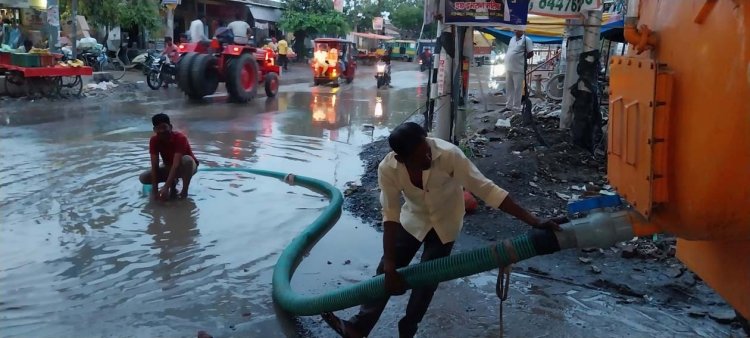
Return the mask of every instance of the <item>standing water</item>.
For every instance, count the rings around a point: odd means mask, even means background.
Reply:
[[[164,202],[149,201],[136,176],[149,165],[148,139],[151,135],[150,116],[163,111],[170,115],[175,129],[187,134],[201,167],[248,167],[289,172],[319,178],[341,187],[360,176],[359,146],[387,133],[387,128],[404,120],[417,106],[414,88],[389,91],[380,96],[354,88],[343,90],[324,88],[283,88],[279,98],[242,105],[224,103],[190,104],[179,98],[165,101],[115,102],[81,107],[72,102],[54,112],[33,108],[23,112],[2,112],[7,126],[0,127],[0,218],[0,334],[4,337],[65,337],[82,336],[190,337],[200,330],[227,335],[269,337],[299,334],[301,330],[278,320],[271,299],[271,273],[279,253],[329,203],[322,196],[300,187],[290,186],[273,179],[232,172],[198,173],[192,182],[189,199]],[[316,285],[315,269],[302,267],[294,286],[305,292],[321,292],[326,286]],[[366,227],[336,227],[334,239],[377,236]],[[370,270],[363,267],[356,275],[370,275]],[[316,251],[316,256],[326,256],[326,248]],[[339,248],[329,248],[329,256]],[[377,240],[370,247],[378,250]]]

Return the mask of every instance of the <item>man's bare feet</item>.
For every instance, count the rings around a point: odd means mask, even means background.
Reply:
[[[326,323],[338,334],[342,337],[347,338],[364,338],[364,336],[358,332],[357,332],[350,322],[343,320],[339,318],[331,312],[327,312],[320,315]]]

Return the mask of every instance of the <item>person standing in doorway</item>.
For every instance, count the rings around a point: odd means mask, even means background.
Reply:
[[[189,30],[190,40],[192,42],[199,42],[203,41],[208,40],[205,31],[205,14],[199,14],[197,18],[191,22]]]
[[[12,26],[10,30],[10,36],[9,34],[8,44],[12,47],[10,48],[16,49],[20,47],[22,42],[21,35],[21,30],[18,24],[18,20],[14,19],[12,23]]]
[[[553,220],[542,221],[522,207],[504,190],[485,177],[457,146],[447,141],[428,137],[426,132],[419,124],[408,122],[395,128],[387,139],[392,150],[380,163],[378,169],[378,183],[381,191],[380,200],[382,205],[384,254],[377,268],[377,275],[384,274],[386,292],[390,295],[403,295],[408,287],[404,278],[395,270],[408,265],[419,249],[424,245],[421,262],[428,261],[448,256],[462,228],[465,211],[464,188],[482,198],[488,206],[498,208],[535,228],[560,231],[559,225]],[[367,337],[380,317],[388,301],[386,297],[377,301],[362,305],[358,313],[349,320],[343,320],[331,313],[323,313],[322,318],[342,337]],[[413,338],[438,286],[434,285],[412,290],[404,316],[398,323],[398,338]],[[405,203],[401,205],[402,196]]]
[[[279,65],[283,67],[284,70],[288,70],[288,63],[289,61],[287,56],[289,49],[289,47],[287,42],[283,37],[278,43],[277,47],[278,49],[279,61]]]
[[[514,36],[510,39],[505,59],[506,77],[506,106],[504,111],[511,110],[511,111],[520,112],[522,105],[523,88],[524,78],[524,67],[526,60],[533,56],[533,42],[525,35],[523,30],[516,30]]]
[[[248,44],[248,39],[252,34],[252,30],[250,26],[247,22],[243,20],[242,15],[240,12],[235,14],[235,21],[232,21],[227,27],[232,30],[234,37],[234,43],[237,44],[244,45]]]

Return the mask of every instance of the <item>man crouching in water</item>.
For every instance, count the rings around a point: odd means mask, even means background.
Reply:
[[[184,134],[174,131],[168,115],[161,113],[152,117],[153,129],[155,133],[150,139],[149,148],[151,163],[151,169],[140,175],[140,183],[152,185],[152,195],[154,199],[164,199],[177,196],[176,186],[178,177],[183,179],[183,188],[178,197],[183,198],[187,197],[190,182],[192,177],[197,171],[198,162],[193,153],[187,138]],[[162,188],[158,190],[158,183],[165,182]],[[165,164],[159,167],[159,156]]]

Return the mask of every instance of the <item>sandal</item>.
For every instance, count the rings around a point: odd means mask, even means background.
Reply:
[[[339,318],[331,312],[327,312],[320,315],[326,323],[339,335],[344,338],[364,338],[364,336],[357,332],[353,327],[351,323],[345,320]]]

